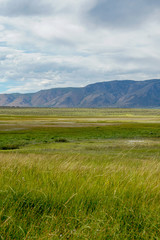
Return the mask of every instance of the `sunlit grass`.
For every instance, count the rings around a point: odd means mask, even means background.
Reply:
[[[160,240],[160,123],[150,123],[149,117],[153,114],[158,122],[159,110],[150,110],[98,109],[82,109],[78,110],[74,109],[15,109],[1,109],[0,124],[0,240],[51,239],[89,239],[114,240],[143,239]],[[116,125],[96,126],[78,126],[70,127],[61,126],[57,127],[47,126],[48,122],[47,116],[53,115],[65,122],[64,116],[78,117],[97,116],[101,118],[106,114],[112,116],[118,114],[130,118],[134,121]],[[134,122],[136,117],[144,116],[148,118],[148,123],[140,123]],[[27,116],[36,126],[29,123],[24,129],[20,129]],[[4,118],[9,119],[9,116],[14,118],[14,124],[4,123]],[[43,114],[43,123],[41,117]]]
[[[160,162],[155,159],[147,160],[140,160],[132,158],[129,160],[120,158],[113,161],[104,155],[98,156],[94,156],[90,154],[74,153],[65,153],[48,155],[44,154],[21,154],[17,153],[7,154],[1,154],[0,167],[0,182],[1,226],[0,234],[2,239],[27,239],[31,238],[42,239],[82,239],[157,239],[160,237],[159,227],[160,217],[160,207],[159,203],[160,197]]]

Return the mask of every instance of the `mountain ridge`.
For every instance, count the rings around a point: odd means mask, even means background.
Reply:
[[[70,108],[74,107],[81,108],[99,108],[106,107],[139,108],[160,108],[160,79],[152,79],[150,80],[141,81],[127,80],[117,80],[102,82],[93,83],[83,87],[52,88],[45,90],[41,90],[37,92],[33,93],[23,93],[25,94],[18,93],[4,94],[0,94],[0,106],[21,107],[47,107]]]

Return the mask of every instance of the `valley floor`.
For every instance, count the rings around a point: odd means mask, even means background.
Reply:
[[[107,239],[154,239],[160,239],[160,114],[160,110],[120,109],[33,109],[8,108],[0,110],[0,239],[47,239]]]

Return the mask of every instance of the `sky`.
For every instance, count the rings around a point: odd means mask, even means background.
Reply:
[[[123,80],[127,79],[134,80],[155,79],[160,78],[160,0],[52,0],[0,0],[0,93],[11,93],[22,92],[20,93],[34,92],[44,89],[63,87],[82,87],[92,83],[113,80]]]

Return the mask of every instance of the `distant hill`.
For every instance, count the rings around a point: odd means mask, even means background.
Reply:
[[[94,108],[111,107],[134,108],[160,108],[160,79],[153,80],[139,81],[132,81],[130,80],[102,82],[88,85],[88,86],[80,88],[55,88],[47,90],[42,90],[38,92],[34,93],[20,94],[0,94],[0,106],[8,106],[31,107],[47,107],[70,108],[74,107],[78,108]]]

